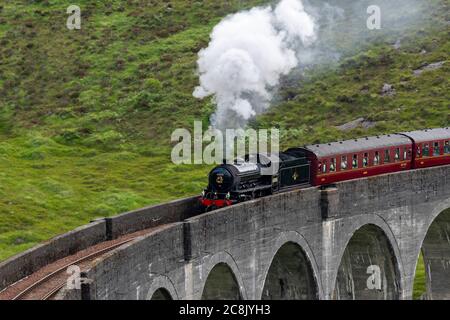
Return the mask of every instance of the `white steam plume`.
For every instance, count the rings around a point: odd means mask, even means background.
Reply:
[[[297,48],[308,46],[316,40],[316,30],[314,19],[304,11],[303,3],[299,0],[283,0],[275,7],[259,7],[229,16],[214,28],[208,48],[201,50],[199,54],[198,67],[200,78],[200,86],[195,89],[194,96],[198,98],[213,96],[218,108],[210,120],[215,128],[222,130],[229,128],[243,128],[249,119],[267,109],[271,100],[273,91],[279,83],[281,76],[286,75],[299,65]]]

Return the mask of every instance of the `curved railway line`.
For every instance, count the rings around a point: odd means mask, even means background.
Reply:
[[[171,224],[165,224],[160,226],[125,235],[117,239],[103,242],[52,263],[47,266],[9,286],[0,292],[0,300],[53,300],[62,289],[66,287],[67,280],[70,275],[65,272],[71,266],[76,265],[80,267],[81,271],[86,270],[94,260],[122,246],[127,244],[140,237],[150,234],[159,229],[166,227]]]
[[[69,263],[61,267],[40,279],[32,284],[15,296],[12,300],[20,300],[28,295],[32,292],[37,288],[49,280],[57,276],[57,275],[64,274],[69,267],[73,265],[77,265],[83,262],[90,261],[112,250],[132,241],[134,239],[130,239],[110,246],[104,249],[95,252],[79,259],[73,262],[74,263]],[[56,293],[66,285],[66,281],[63,282],[58,284],[58,285],[42,296],[40,300],[48,300],[52,297],[56,295]]]

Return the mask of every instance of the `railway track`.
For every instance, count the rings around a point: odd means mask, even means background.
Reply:
[[[24,300],[28,297],[32,296],[34,300],[49,300],[55,296],[61,289],[65,287],[67,280],[65,276],[64,277],[66,271],[70,266],[88,262],[125,244],[131,242],[135,238],[131,238],[109,246],[96,251],[64,265],[36,281],[22,290],[11,299],[14,300]],[[58,281],[56,285],[53,285],[49,288],[42,288],[44,285],[49,283],[49,281],[55,278],[59,278],[63,276],[64,280]]]
[[[123,235],[117,239],[101,242],[95,245],[53,262],[48,265],[11,285],[0,292],[0,300],[52,300],[67,284],[68,275],[66,272],[69,267],[75,265],[79,267],[81,271],[88,269],[92,261],[111,251],[135,240],[140,237],[148,235],[159,230],[170,226],[172,224],[169,223]]]

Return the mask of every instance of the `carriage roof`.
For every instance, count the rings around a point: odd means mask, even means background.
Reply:
[[[411,138],[417,143],[418,143],[430,141],[441,140],[450,139],[450,128],[438,128],[436,129],[432,129],[422,130],[407,132],[403,132],[401,133]]]
[[[385,135],[355,139],[325,144],[319,144],[306,146],[305,149],[315,154],[319,158],[343,154],[356,153],[368,150],[373,150],[405,145],[412,144],[412,141],[406,136],[399,134],[393,134],[389,135]]]

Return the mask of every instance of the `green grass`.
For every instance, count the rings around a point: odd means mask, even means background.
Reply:
[[[62,232],[68,231],[97,217],[105,217],[152,204],[199,193],[206,182],[205,167],[165,165],[170,161],[165,151],[155,148],[151,156],[145,156],[136,151],[129,150],[106,152],[82,146],[70,147],[62,145],[37,133],[18,138],[11,138],[0,143],[0,260],[5,258]]]
[[[184,0],[167,2],[129,1],[126,5],[121,1],[78,1],[82,14],[82,31],[69,31],[65,28],[67,1],[33,1],[6,1],[0,5],[0,250],[1,260],[98,217],[107,216],[148,205],[199,193],[206,183],[207,166],[176,166],[170,163],[171,144],[169,135],[177,127],[191,127],[195,118],[207,120],[213,108],[209,101],[199,102],[191,96],[197,80],[195,72],[197,52],[207,44],[210,30],[226,14],[262,3],[262,1],[230,1],[219,3],[213,0],[194,2]]]
[[[426,292],[426,274],[423,256],[424,255],[420,254],[417,266],[416,271],[415,281],[413,291],[413,299],[417,300],[421,298]]]
[[[251,124],[255,127],[280,127],[283,138],[284,146],[291,146],[311,143],[335,141],[341,139],[426,128],[448,126],[450,122],[450,60],[448,54],[450,50],[450,38],[447,31],[432,30],[429,35],[433,40],[434,50],[426,54],[420,54],[421,48],[426,48],[430,38],[412,38],[404,43],[404,49],[396,50],[386,44],[372,45],[370,49],[346,59],[335,69],[312,75],[309,81],[298,88],[297,82],[287,83],[281,90],[281,102]],[[341,131],[335,127],[361,117],[375,123],[375,127],[368,129],[358,128],[347,132]],[[418,76],[413,75],[413,71],[424,65],[440,61],[446,62],[441,69],[425,72]],[[393,85],[396,91],[395,97],[382,96],[381,91],[385,82]]]
[[[197,83],[196,64],[198,50],[207,46],[212,28],[227,14],[268,2],[260,0],[234,1],[167,1],[132,0],[128,1],[77,1],[82,11],[82,31],[69,31],[65,28],[67,0],[7,0],[0,3],[0,261],[52,237],[86,223],[95,218],[108,216],[144,206],[199,193],[206,184],[207,166],[176,166],[170,163],[171,144],[170,135],[176,127],[193,128],[193,120],[202,120],[205,126],[214,108],[212,100],[199,101],[191,96]],[[450,39],[447,27],[449,0],[430,0],[434,11],[424,25],[388,35],[375,33],[374,41],[360,44],[356,50],[348,35],[353,32],[352,23],[342,25],[341,37],[325,39],[343,51],[343,57],[339,64],[313,68],[301,78],[286,77],[271,110],[250,122],[251,127],[277,127],[281,129],[283,147],[396,131],[445,126],[450,123]],[[359,128],[346,132],[340,131],[334,127],[362,116],[376,123],[372,129]],[[442,68],[415,77],[412,70],[436,61],[447,61]],[[379,92],[385,82],[394,85],[397,95],[383,98]],[[418,283],[415,289],[415,298],[423,291],[423,269],[418,269]],[[397,51],[390,46],[397,37],[402,38],[402,47]]]

